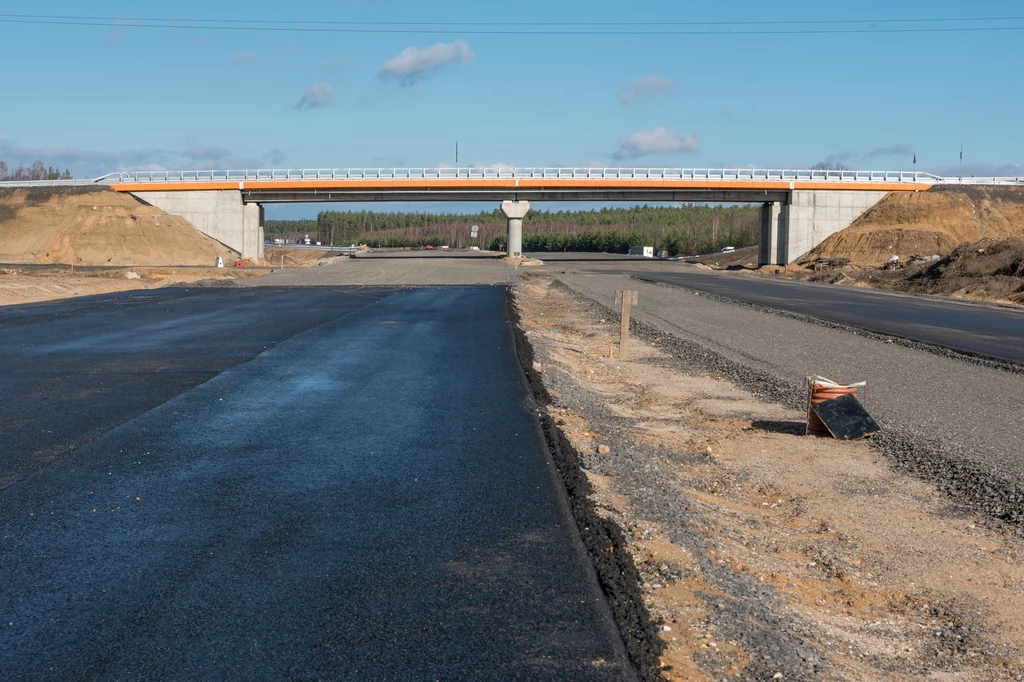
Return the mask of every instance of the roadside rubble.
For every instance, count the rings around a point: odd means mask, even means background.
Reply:
[[[870,444],[803,437],[805,412],[765,402],[713,375],[690,370],[691,360],[634,338],[629,363],[606,357],[618,330],[605,309],[566,292],[549,276],[524,277],[515,297],[533,354],[532,366],[552,399],[545,412],[578,454],[596,512],[620,528],[638,573],[642,598],[664,645],[660,675],[668,680],[908,680],[912,679],[1023,680],[1024,622],[1024,540],[989,519],[961,512],[929,484],[894,471]]]

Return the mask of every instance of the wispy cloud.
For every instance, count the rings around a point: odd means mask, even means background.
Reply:
[[[465,41],[456,41],[452,43],[438,43],[430,47],[422,49],[410,46],[383,64],[378,74],[381,78],[396,79],[404,86],[411,85],[427,76],[451,64],[467,65],[473,61],[473,54]]]
[[[348,70],[352,62],[351,58],[347,56],[331,60],[324,64],[324,72],[330,77],[339,77],[344,75]]]
[[[259,57],[259,53],[256,51],[237,51],[232,57],[232,64],[236,66],[246,66],[250,64]]]
[[[617,160],[632,159],[650,155],[665,154],[674,154],[697,151],[699,147],[699,137],[695,132],[681,135],[662,127],[657,127],[653,129],[643,129],[620,139],[618,147],[612,157]]]
[[[652,75],[639,78],[627,84],[620,89],[619,98],[625,105],[632,105],[641,100],[648,99],[656,95],[669,92],[675,88],[678,82],[659,75]]]
[[[473,163],[469,166],[474,169],[497,170],[510,170],[514,169],[514,166],[501,162],[497,162],[488,164]]]
[[[869,151],[865,154],[865,158],[874,158],[892,156],[910,156],[913,152],[913,146],[909,144],[896,144],[891,146],[881,147],[877,147]]]
[[[1024,164],[1004,164],[968,163],[963,165],[963,177],[1010,177],[1019,178],[1024,177]],[[927,171],[944,177],[958,177],[960,172],[959,164],[937,167],[929,167]]]
[[[224,147],[204,145],[194,140],[188,140],[182,149],[173,150],[150,148],[108,151],[83,149],[57,146],[45,147],[22,146],[13,141],[0,139],[0,160],[6,161],[9,166],[28,165],[37,160],[43,161],[44,165],[70,169],[77,178],[97,177],[107,173],[125,170],[238,169],[264,168],[268,166],[280,167],[286,159],[285,152],[275,149],[258,156],[240,155]]]
[[[332,87],[326,83],[319,83],[309,86],[295,107],[300,110],[307,110],[325,107],[330,105],[334,100],[334,95]]]

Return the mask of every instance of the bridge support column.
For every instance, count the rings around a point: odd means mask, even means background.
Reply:
[[[242,258],[262,259],[264,255],[264,212],[261,205],[254,203],[244,204],[241,190],[219,190],[136,191],[131,193],[137,198],[170,214],[180,216],[187,220],[199,231],[239,253]]]
[[[528,201],[506,201],[501,202],[501,210],[507,219],[507,256],[515,258],[522,257],[522,221],[531,208]]]
[[[760,212],[760,223],[758,265],[781,265],[786,263],[785,240],[782,235],[787,231],[788,226],[785,219],[785,207],[778,202],[769,202],[762,204]]]
[[[264,258],[264,247],[265,235],[264,231],[265,213],[263,205],[252,203],[242,205],[243,217],[243,226],[242,235],[243,241],[241,253],[243,258],[253,258],[259,260]]]

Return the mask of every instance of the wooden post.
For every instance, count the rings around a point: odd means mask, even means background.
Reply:
[[[629,360],[628,346],[632,296],[633,292],[628,290],[623,290],[621,296],[621,315],[619,360]]]

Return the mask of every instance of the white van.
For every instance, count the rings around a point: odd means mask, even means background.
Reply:
[[[650,258],[654,258],[654,251],[653,247],[649,246],[634,246],[630,248],[628,254],[631,255],[640,255],[644,257]]]

